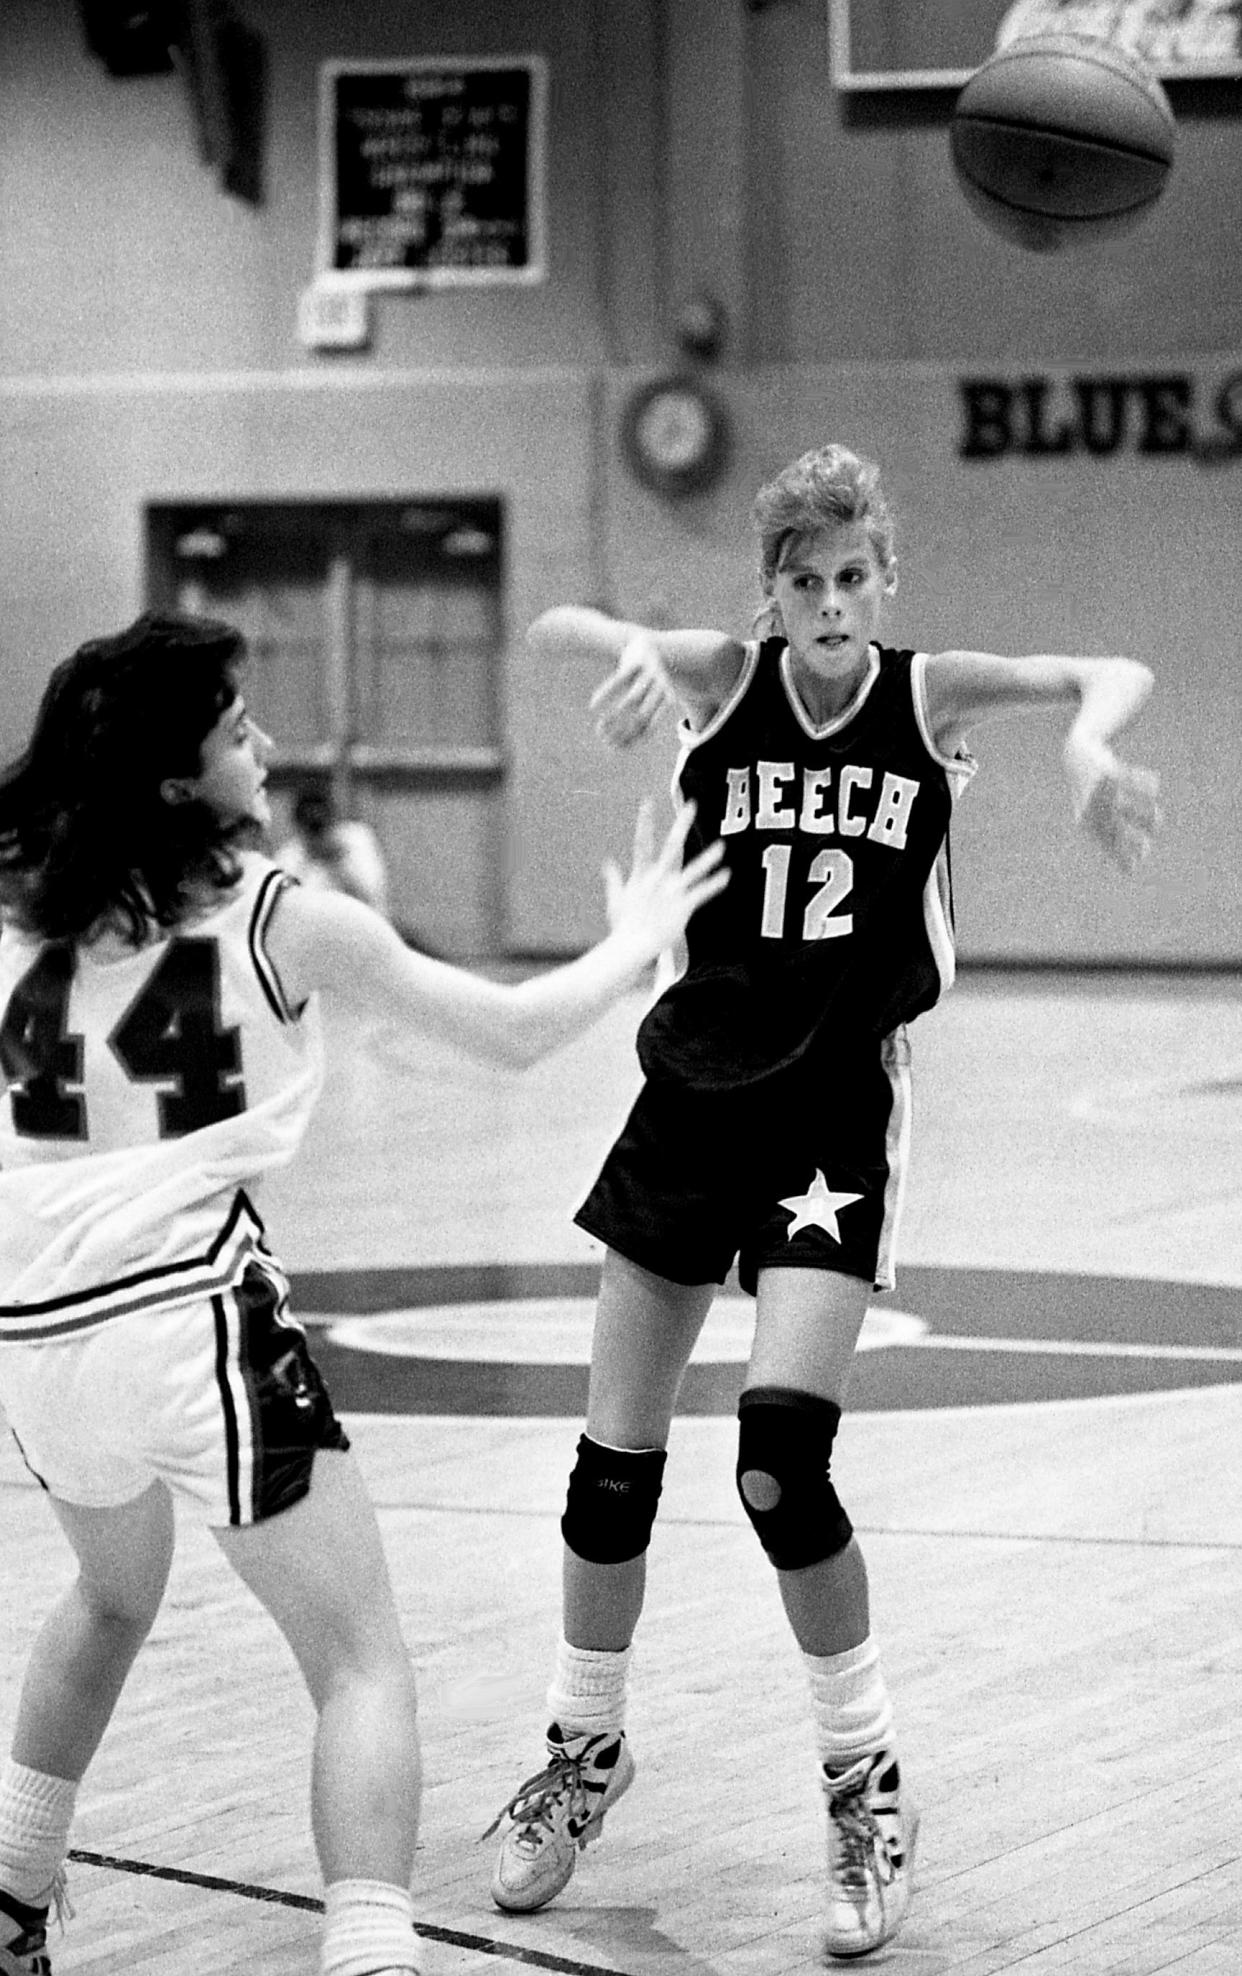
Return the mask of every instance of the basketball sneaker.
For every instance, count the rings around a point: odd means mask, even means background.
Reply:
[[[0,1891],[0,1976],[52,1976],[52,1967],[46,1944],[48,1909],[54,1902],[56,1915],[62,1926],[66,1915],[72,1912],[67,1899],[63,1871],[57,1873],[49,1893],[47,1905],[34,1907],[19,1902],[12,1896]]]
[[[898,1762],[891,1751],[885,1750],[863,1758],[841,1773],[823,1772],[828,1819],[828,1901],[824,1946],[829,1957],[847,1959],[868,1954],[893,1937],[906,1915],[912,1891],[911,1876],[918,1825],[917,1814],[902,1805]]]
[[[636,1767],[623,1732],[607,1732],[566,1737],[555,1723],[547,1732],[548,1765],[526,1781],[483,1836],[488,1838],[506,1817],[512,1822],[503,1840],[491,1884],[492,1900],[505,1911],[528,1912],[541,1908],[563,1890],[573,1874],[577,1852],[600,1838],[605,1815],[631,1785]]]

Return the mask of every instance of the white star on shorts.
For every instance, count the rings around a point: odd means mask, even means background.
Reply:
[[[805,1194],[782,1199],[778,1204],[789,1210],[793,1218],[786,1233],[790,1240],[803,1227],[818,1226],[839,1244],[838,1213],[848,1205],[864,1198],[860,1193],[834,1193],[828,1188],[822,1171],[817,1170],[812,1184]]]

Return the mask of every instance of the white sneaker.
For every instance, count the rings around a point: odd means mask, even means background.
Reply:
[[[828,1957],[846,1959],[867,1955],[893,1937],[906,1915],[912,1891],[912,1869],[918,1826],[917,1814],[901,1805],[899,1764],[891,1751],[885,1750],[863,1758],[840,1774],[823,1773],[828,1819],[828,1902],[824,1946]]]
[[[601,1836],[604,1816],[631,1785],[636,1767],[623,1732],[565,1737],[555,1723],[547,1731],[548,1765],[526,1781],[483,1836],[488,1837],[507,1816],[512,1825],[505,1835],[491,1883],[492,1898],[501,1909],[520,1912],[536,1911],[560,1893],[573,1874],[577,1852]]]

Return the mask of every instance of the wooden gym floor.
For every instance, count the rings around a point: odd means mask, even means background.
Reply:
[[[1242,1000],[1237,979],[974,975],[916,1029],[916,1138],[896,1291],[869,1322],[834,1472],[866,1548],[906,1770],[924,1812],[918,1892],[906,1930],[876,1961],[905,1976],[1236,1975],[1242,1968],[1242,1639],[1242,1157]],[[569,1217],[634,1089],[634,1003],[551,1064],[523,1077],[491,1074],[430,1048],[366,1050],[337,1023],[330,1086],[302,1158],[262,1202],[375,1494],[421,1685],[427,1781],[416,1899],[431,1976],[519,1967],[578,1976],[780,1976],[816,1966],[821,1826],[800,1669],[769,1572],[734,1497],[732,1404],[745,1348],[746,1305],[727,1294],[712,1315],[675,1428],[629,1718],[640,1778],[556,1906],[527,1919],[499,1915],[486,1894],[493,1846],[478,1835],[541,1756],[544,1684],[558,1623],[559,1513],[582,1400],[594,1254]],[[307,1976],[316,1968],[319,1893],[304,1804],[311,1715],[284,1647],[202,1532],[185,1525],[168,1602],[79,1801],[68,1932],[52,1942],[56,1973]],[[67,1549],[6,1441],[0,1464],[4,1614],[0,1629],[0,1709],[9,1720],[29,1640],[69,1569]]]

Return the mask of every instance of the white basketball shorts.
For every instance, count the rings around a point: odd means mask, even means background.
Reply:
[[[284,1282],[253,1264],[231,1290],[201,1302],[148,1309],[111,1320],[84,1337],[66,1341],[0,1344],[0,1402],[27,1467],[53,1496],[80,1507],[107,1508],[129,1502],[159,1478],[210,1525],[249,1525],[291,1506],[308,1492],[316,1450],[349,1447],[301,1328],[288,1315]]]

